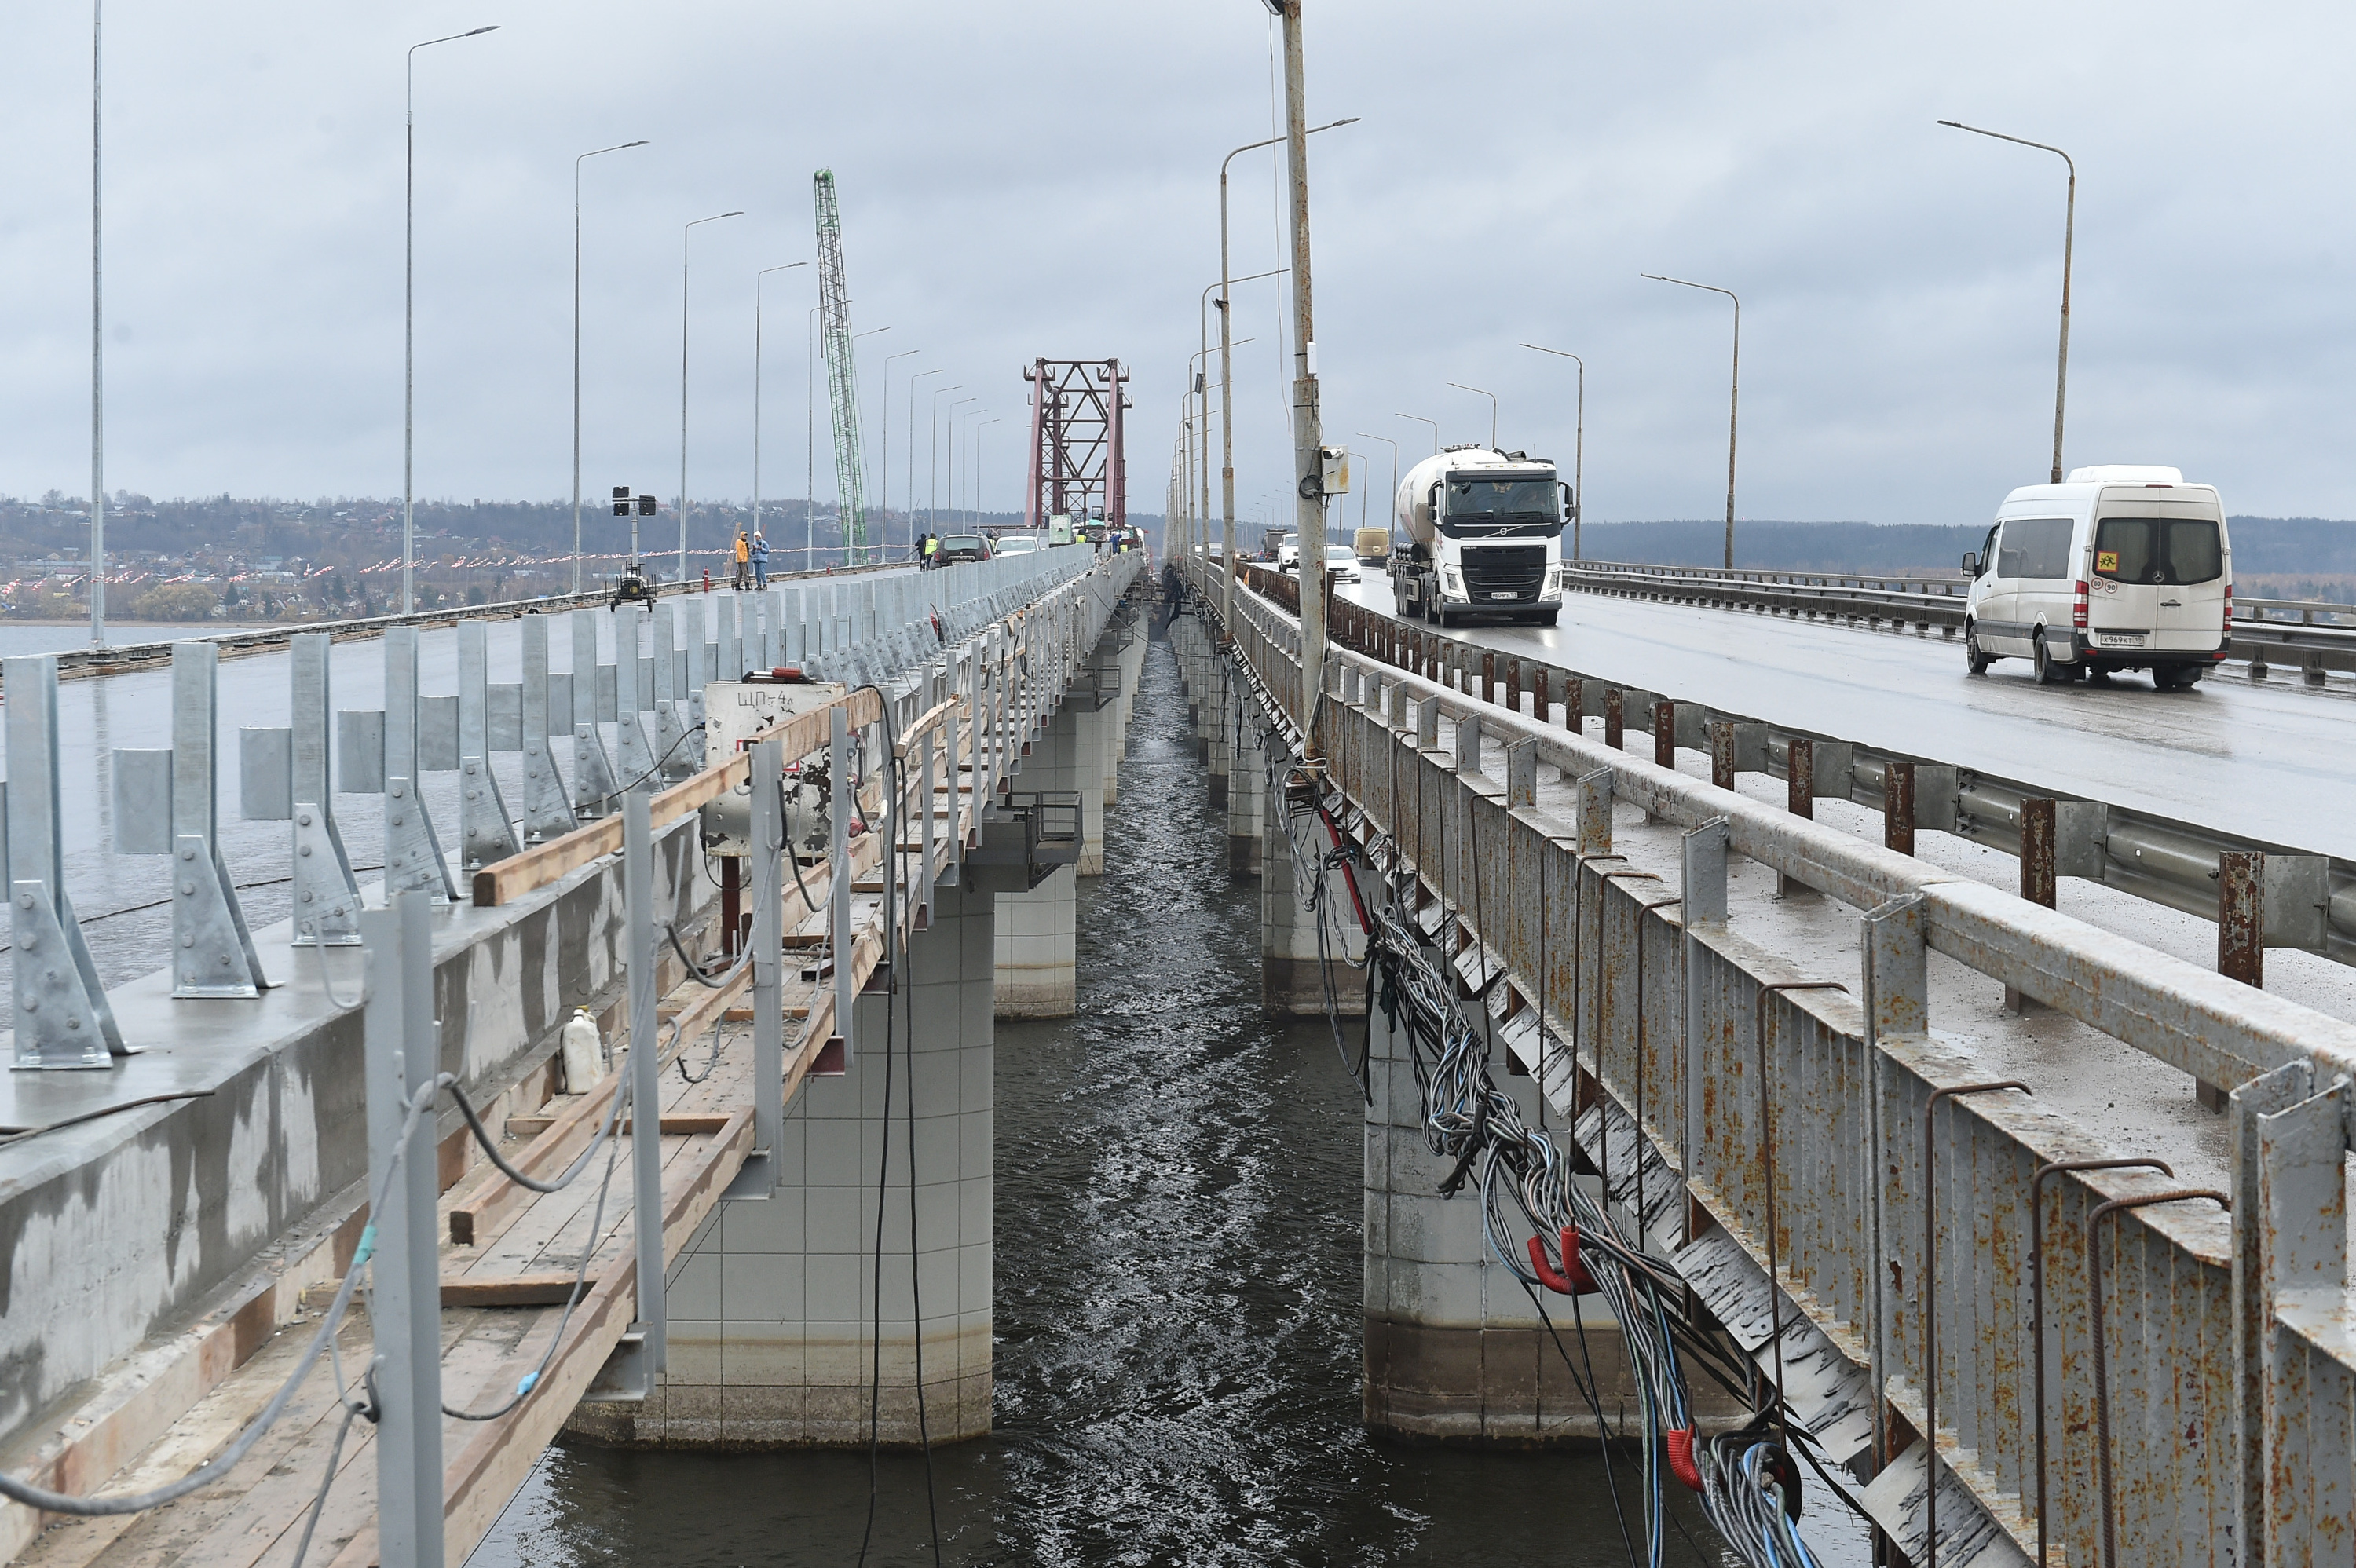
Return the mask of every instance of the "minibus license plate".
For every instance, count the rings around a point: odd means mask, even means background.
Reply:
[[[2101,645],[2115,647],[2139,647],[2145,645],[2147,634],[2139,631],[2098,634],[2098,640]]]

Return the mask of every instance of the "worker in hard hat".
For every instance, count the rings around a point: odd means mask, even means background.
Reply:
[[[751,550],[748,533],[740,528],[734,545],[734,570],[733,586],[735,591],[743,592],[750,586]]]
[[[757,530],[753,535],[750,547],[750,557],[755,590],[766,591],[767,584],[767,570],[771,548],[764,533]]]

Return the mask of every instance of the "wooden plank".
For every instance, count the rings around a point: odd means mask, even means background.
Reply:
[[[635,1307],[635,1260],[606,1269],[595,1291],[583,1302],[532,1397],[498,1421],[479,1424],[445,1467],[445,1562],[465,1563],[520,1487],[618,1342]],[[674,1194],[667,1194],[664,1235],[666,1257],[673,1256],[708,1216],[750,1150],[753,1134],[750,1108],[733,1115],[729,1130],[704,1146],[691,1179]]]
[[[502,1277],[444,1277],[441,1283],[441,1305],[444,1307],[560,1307],[570,1298],[577,1282],[574,1270],[541,1271]],[[584,1295],[597,1284],[600,1276],[593,1269],[584,1284]]]
[[[477,907],[496,907],[552,882],[621,848],[623,825],[617,814],[480,869],[474,878],[473,902]],[[788,758],[803,757],[829,742],[832,708],[847,705],[849,723],[856,729],[882,719],[882,699],[870,688],[860,688],[841,699],[807,710],[765,731],[756,740],[782,739]],[[659,828],[743,783],[749,774],[749,757],[741,753],[653,796],[649,816]]]
[[[685,1136],[715,1134],[721,1130],[726,1117],[718,1114],[677,1115],[666,1114],[660,1118],[659,1130],[662,1134]],[[537,1114],[511,1115],[506,1120],[509,1136],[523,1138],[535,1137],[547,1131],[556,1119],[552,1115]],[[634,1118],[625,1117],[620,1130],[625,1136],[633,1130]]]

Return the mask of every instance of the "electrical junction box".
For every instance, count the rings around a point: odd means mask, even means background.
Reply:
[[[813,682],[710,682],[704,688],[706,767],[729,761],[761,732],[795,715],[825,707],[842,699],[849,689],[841,683]],[[825,752],[822,748],[809,758],[786,758],[786,821],[788,842],[801,859],[824,859],[830,843]],[[748,853],[751,813],[748,787],[742,784],[701,807],[701,837],[707,855],[741,858]]]
[[[1323,494],[1330,496],[1349,494],[1351,488],[1351,453],[1344,448],[1321,447],[1320,452],[1322,462],[1322,483]]]

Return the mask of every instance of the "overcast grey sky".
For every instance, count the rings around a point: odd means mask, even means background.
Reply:
[[[1954,117],[2069,147],[2081,171],[2069,462],[2168,462],[2221,485],[2234,512],[2356,516],[2345,435],[2352,409],[2349,59],[2356,7],[2319,4],[1647,5],[1307,0],[1311,113],[1365,119],[1312,142],[1318,334],[1331,440],[1369,430],[1428,450],[1421,413],[1453,441],[1486,437],[1487,404],[1446,381],[1496,389],[1505,443],[1569,460],[1570,366],[1515,347],[1533,340],[1586,355],[1589,518],[1706,517],[1722,508],[1729,311],[1721,299],[1638,279],[1666,271],[1743,293],[1742,516],[1969,522],[2048,464],[2063,187],[2058,159],[1935,126]],[[1131,500],[1160,509],[1202,285],[1217,277],[1215,176],[1221,155],[1271,126],[1271,28],[1257,0],[805,5],[462,0],[380,7],[108,0],[108,485],[158,495],[398,493],[401,481],[402,48],[490,22],[503,30],[418,55],[418,493],[547,499],[568,492],[572,156],[642,135],[655,144],[588,165],[584,492],[678,486],[680,223],[734,207],[747,216],[696,230],[690,488],[701,496],[750,495],[753,273],[813,254],[810,171],[840,176],[851,282],[872,416],[883,354],[921,348],[891,367],[891,498],[906,499],[906,377],[937,366],[1005,420],[986,434],[986,504],[1018,504],[1024,364],[1033,357],[1119,357],[1132,367]],[[89,7],[37,2],[0,10],[0,492],[88,488]],[[1287,485],[1277,287],[1238,290],[1238,509],[1265,506]],[[807,269],[769,280],[764,492],[802,494]],[[1235,272],[1280,265],[1271,154],[1237,160]]]

